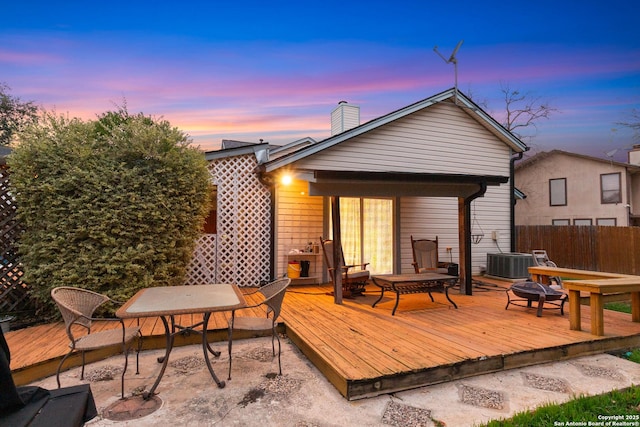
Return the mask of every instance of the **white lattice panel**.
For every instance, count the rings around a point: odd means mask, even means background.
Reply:
[[[217,283],[216,270],[216,240],[217,234],[203,234],[198,241],[192,258],[188,266],[185,281],[185,285],[192,285],[213,283]]]
[[[217,160],[211,163],[209,167],[214,182],[217,186],[217,232],[216,277],[217,283],[235,283],[241,286],[256,286],[260,281],[269,279],[270,252],[270,191],[258,179],[256,171],[257,162],[253,155],[246,155]]]

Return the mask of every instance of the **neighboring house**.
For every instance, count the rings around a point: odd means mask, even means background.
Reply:
[[[629,155],[629,164],[557,150],[542,152],[517,164],[515,168],[515,186],[527,196],[516,204],[515,213],[517,225],[582,225],[627,226],[640,225],[638,211],[640,204],[640,147],[635,146]]]
[[[439,259],[459,263],[463,290],[471,293],[471,275],[486,266],[486,253],[509,251],[513,226],[511,222],[514,190],[509,177],[513,160],[528,147],[460,92],[451,89],[360,125],[358,107],[341,101],[332,114],[332,136],[319,142],[306,138],[276,149],[265,143],[245,145],[205,153],[217,192],[215,235],[206,235],[199,246],[199,264],[207,263],[216,281],[252,285],[287,273],[288,262],[293,258],[309,257],[316,281],[327,282],[321,256],[295,254],[318,244],[320,236],[331,237],[332,212],[340,205],[340,236],[348,263],[369,262],[372,273],[407,273],[413,271],[410,237],[439,238]],[[485,235],[477,244],[477,235]],[[190,281],[198,281],[197,273]]]

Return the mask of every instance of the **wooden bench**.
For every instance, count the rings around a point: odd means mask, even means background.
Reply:
[[[635,277],[616,273],[599,272],[584,270],[556,267],[535,266],[528,269],[534,281],[547,284],[548,277],[562,277],[574,279],[603,279],[627,277]],[[625,301],[629,300],[629,293],[621,293],[619,294],[611,294],[603,295],[603,303]],[[580,301],[581,305],[590,305],[590,296],[581,296]],[[552,276],[551,273],[555,274]]]
[[[407,294],[424,293],[428,293],[433,303],[434,299],[431,292],[437,290],[443,290],[447,299],[457,310],[458,306],[449,298],[448,289],[457,283],[459,277],[436,273],[414,273],[412,274],[403,274],[395,275],[391,274],[377,275],[371,277],[374,284],[381,288],[381,292],[380,296],[372,305],[374,308],[383,298],[385,291],[390,291],[396,293],[396,302],[391,314],[394,316],[399,303],[400,295]]]
[[[591,313],[591,334],[600,336],[604,335],[604,326],[603,313],[605,297],[611,295],[616,296],[620,294],[631,294],[632,322],[640,322],[640,277],[635,276],[612,279],[581,280],[569,281],[564,282],[564,288],[569,291],[570,328],[573,330],[581,330],[580,296],[580,292],[585,292],[589,293]]]
[[[605,272],[600,272],[585,270],[566,268],[558,267],[536,266],[532,266],[527,268],[533,280],[538,282],[542,281],[546,281],[546,278],[551,277],[557,277],[555,276],[572,279],[604,279],[613,278],[636,277],[622,274]]]
[[[603,317],[604,303],[610,300],[620,300],[622,295],[630,294],[633,322],[640,322],[640,276],[625,275],[621,274],[551,267],[535,266],[537,267],[529,267],[529,271],[534,281],[543,281],[548,277],[559,276],[570,280],[563,280],[563,286],[569,294],[570,330],[581,330],[581,314],[580,310],[581,300],[581,292],[588,293],[591,313],[591,334],[600,336],[604,335],[604,321]]]

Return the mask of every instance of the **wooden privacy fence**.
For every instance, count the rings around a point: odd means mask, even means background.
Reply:
[[[640,275],[640,227],[586,226],[516,226],[516,251],[529,254],[534,249],[545,249],[551,260],[561,267],[626,274]]]

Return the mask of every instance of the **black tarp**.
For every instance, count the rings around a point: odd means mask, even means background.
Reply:
[[[0,332],[0,427],[40,427],[68,427],[81,426],[96,416],[97,412],[94,399],[89,385],[81,385],[53,390],[48,390],[35,386],[16,387],[10,371],[10,351],[1,329]]]

